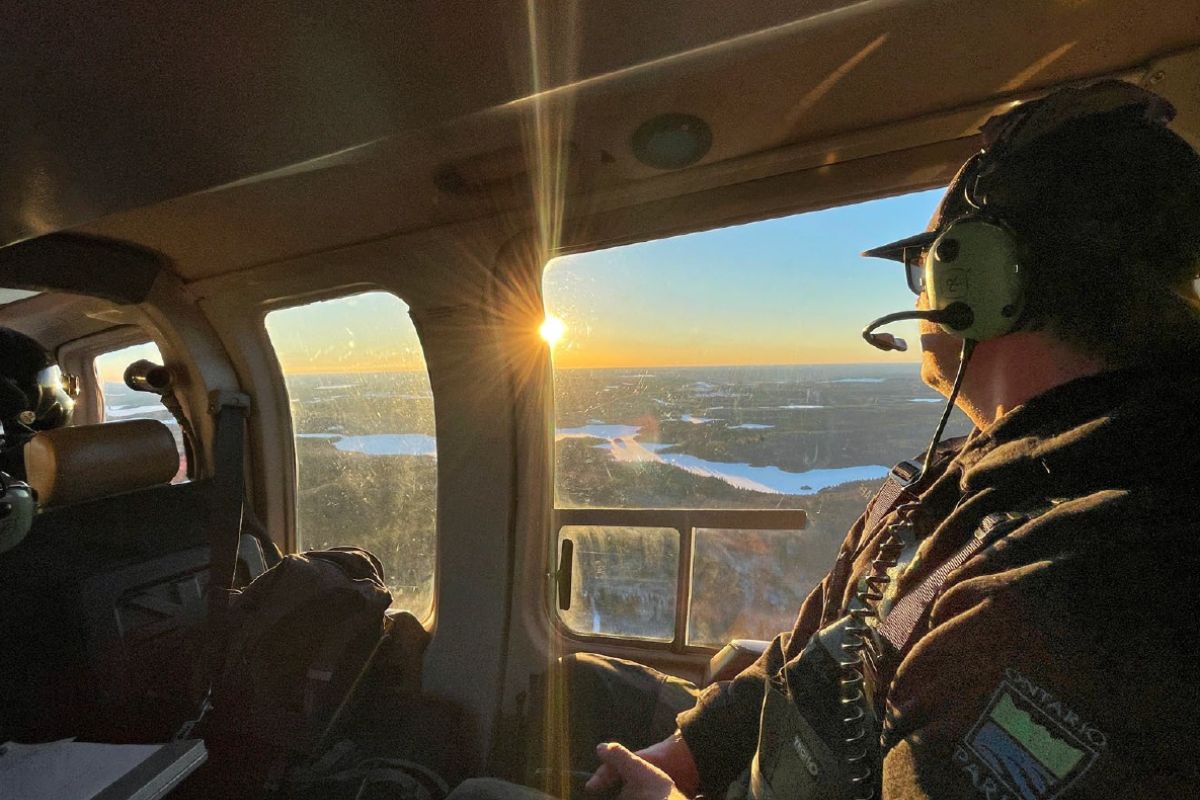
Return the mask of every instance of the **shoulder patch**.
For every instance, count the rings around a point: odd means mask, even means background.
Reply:
[[[1088,723],[1053,695],[1035,684],[1016,670],[1010,668],[992,696],[986,709],[955,750],[954,760],[971,778],[972,784],[989,798],[1013,797],[1022,800],[1052,800],[1082,776],[1100,755],[1107,742],[1104,734]]]

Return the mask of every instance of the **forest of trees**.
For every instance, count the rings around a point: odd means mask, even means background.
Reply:
[[[556,503],[574,508],[803,508],[809,523],[802,531],[704,530],[696,531],[688,625],[689,643],[718,645],[733,637],[766,638],[789,626],[802,601],[830,567],[845,533],[877,486],[887,464],[922,451],[941,408],[912,365],[879,366],[702,368],[652,371],[570,370],[557,374]],[[437,465],[431,394],[423,372],[340,375],[297,375],[289,377],[299,466],[298,519],[302,549],[354,545],[373,551],[383,563],[396,606],[423,615],[431,609],[435,562]],[[680,537],[676,531],[578,526],[561,532],[576,543],[572,610],[562,613],[567,626],[582,633],[670,639],[673,632]],[[952,424],[952,433],[966,432],[961,417]]]

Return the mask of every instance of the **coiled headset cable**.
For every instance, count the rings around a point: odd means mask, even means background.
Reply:
[[[918,500],[912,499],[894,508],[895,519],[884,529],[878,551],[855,596],[858,603],[852,604],[841,647],[844,657],[840,662],[839,688],[842,716],[844,757],[853,800],[873,800],[879,779],[869,760],[871,752],[869,714],[875,713],[867,692],[865,672],[868,658],[878,661],[879,655],[870,620],[879,621],[879,606],[891,581],[890,571],[896,567],[905,544],[905,535],[914,528],[913,518],[920,505]],[[915,498],[925,487],[936,451],[962,385],[976,342],[967,338],[963,343],[958,370],[944,410],[924,458],[922,469],[907,487],[908,494]]]

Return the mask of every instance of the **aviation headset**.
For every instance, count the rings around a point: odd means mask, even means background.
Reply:
[[[981,129],[985,148],[968,160],[955,179],[945,201],[962,209],[931,242],[913,242],[924,254],[922,262],[913,266],[904,247],[901,256],[910,270],[910,287],[916,277],[927,294],[929,310],[892,314],[874,321],[862,332],[870,344],[885,350],[907,349],[901,340],[873,333],[876,328],[900,319],[925,319],[939,323],[946,333],[968,341],[987,341],[1014,331],[1024,308],[1030,250],[1017,229],[988,203],[987,180],[1010,155],[1071,121],[1125,109],[1136,109],[1148,124],[1165,126],[1175,117],[1175,110],[1163,97],[1123,81],[1108,80],[1081,87],[1064,89],[990,119]],[[910,239],[863,253],[887,257]]]
[[[966,341],[979,342],[1005,335],[1015,328],[1024,308],[1024,278],[1029,251],[1014,228],[999,215],[986,210],[986,198],[976,194],[979,177],[995,158],[989,150],[974,156],[962,169],[956,183],[961,186],[962,198],[970,210],[948,223],[932,242],[920,248],[923,257],[915,264],[903,253],[913,291],[925,291],[929,309],[897,312],[873,320],[863,331],[864,340],[882,350],[906,350],[907,344],[887,334],[875,334],[877,328],[903,319],[922,319],[938,323],[946,333]]]
[[[1014,330],[1024,306],[1023,266],[1028,252],[1019,235],[1002,217],[988,212],[982,202],[973,195],[974,179],[968,178],[964,187],[964,197],[974,210],[950,223],[928,249],[922,265],[924,283],[931,311],[942,314],[939,321],[943,330],[961,339],[983,341],[1004,335]]]
[[[962,185],[962,198],[971,210],[951,221],[923,251],[916,277],[904,253],[910,284],[914,290],[925,292],[929,308],[888,314],[873,321],[863,330],[863,338],[881,350],[906,350],[906,342],[889,334],[875,334],[877,328],[903,319],[922,319],[938,323],[944,332],[963,340],[960,362],[947,402],[928,448],[920,471],[905,481],[912,487],[928,475],[938,445],[962,385],[976,343],[1009,334],[1016,326],[1024,307],[1024,266],[1027,250],[1017,232],[999,216],[988,212],[984,199],[976,195],[978,180],[987,163],[988,150],[976,155],[961,169],[956,184]]]

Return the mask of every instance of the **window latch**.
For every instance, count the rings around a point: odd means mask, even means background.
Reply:
[[[574,545],[572,539],[563,539],[561,543],[559,560],[557,569],[554,575],[556,581],[559,610],[570,610],[572,593],[573,555]]]

